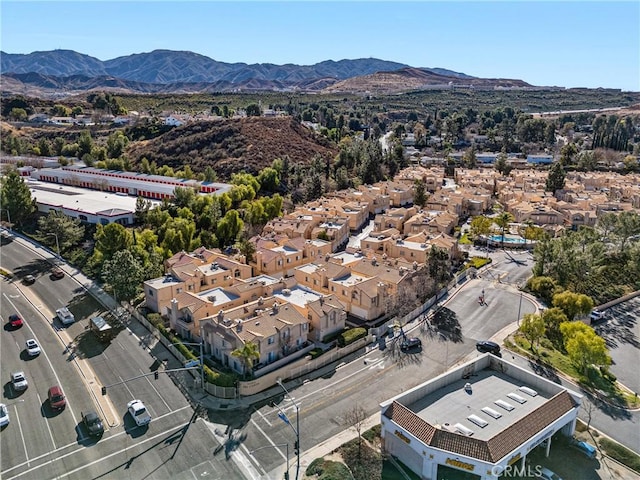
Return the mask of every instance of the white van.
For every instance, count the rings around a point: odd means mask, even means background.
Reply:
[[[75,322],[75,318],[74,316],[67,307],[63,307],[56,310],[57,317],[58,317],[62,324],[67,325],[71,324]]]

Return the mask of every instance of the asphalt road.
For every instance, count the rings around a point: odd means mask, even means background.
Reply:
[[[69,276],[54,281],[48,275],[51,265],[20,244],[3,238],[0,254],[0,266],[18,273],[13,281],[2,280],[0,300],[3,327],[10,313],[20,313],[27,323],[17,330],[4,329],[1,336],[2,376],[4,384],[2,401],[8,405],[12,423],[1,432],[1,453],[0,476],[5,479],[98,478],[165,479],[169,478],[238,479],[243,477],[234,461],[212,454],[222,440],[213,430],[210,424],[197,417],[181,392],[165,373],[155,380],[152,373],[153,361],[137,336],[125,329],[109,344],[100,344],[86,328],[90,316],[108,313]],[[90,439],[81,425],[81,411],[91,408],[100,411],[76,365],[77,359],[88,362],[101,385],[109,385],[108,394],[116,414],[114,423],[106,426],[105,435],[98,441]],[[142,399],[154,419],[148,427],[137,427],[126,411],[126,403],[133,398]],[[47,389],[54,384],[61,385],[67,397],[68,406],[61,413],[53,413],[46,402]],[[29,381],[29,388],[18,396],[8,386],[10,372],[23,369]],[[54,319],[55,309],[68,304],[77,321],[65,329]],[[26,338],[36,338],[44,349],[39,357],[28,360],[22,350]],[[26,273],[38,276],[34,285],[26,286],[19,281]],[[74,339],[76,350],[67,350],[66,338]],[[139,376],[136,380],[112,385]]]

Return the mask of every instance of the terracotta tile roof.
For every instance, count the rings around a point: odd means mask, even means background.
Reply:
[[[487,441],[476,439],[437,428],[424,420],[408,408],[395,401],[382,414],[426,444],[436,448],[492,463],[496,463],[521,445],[575,407],[572,396],[566,391],[562,391],[526,416],[517,421]]]

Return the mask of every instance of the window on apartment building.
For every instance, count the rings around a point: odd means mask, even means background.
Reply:
[[[278,260],[277,265],[280,266],[282,265],[282,260]]]
[[[358,293],[357,291],[353,291],[352,294],[352,298],[356,298],[358,297]]]
[[[330,318],[334,323],[336,319],[336,312],[334,311],[332,311],[330,315]]]
[[[193,285],[188,285],[188,289],[189,291],[193,291],[194,288]]]
[[[304,323],[303,325],[302,323],[302,330],[306,332],[308,329],[308,324]]]
[[[411,257],[414,257],[414,253],[412,251],[410,254]]]
[[[241,274],[240,270],[235,270],[234,272],[234,276],[236,277],[240,277]]]
[[[265,262],[264,261],[262,265],[264,269],[265,268],[267,267],[267,263]]]
[[[291,263],[291,259],[289,258],[287,258],[287,263]]]
[[[317,279],[314,279],[313,284],[316,285],[317,285]]]
[[[295,259],[297,262],[299,260],[299,256],[296,256]]]
[[[150,297],[154,297],[154,292],[153,290],[149,290],[148,292]]]
[[[200,281],[200,285],[202,286],[206,286],[207,283],[205,279],[203,279]]]
[[[346,296],[346,290],[343,289],[342,291],[342,295],[345,296]]]
[[[309,277],[305,276],[305,282],[308,282],[308,278]]]
[[[268,338],[267,343],[270,345],[274,343],[275,341],[275,340],[274,336],[272,336]]]
[[[179,288],[176,289],[176,293],[178,294],[182,293],[182,291],[183,289],[179,287]]]

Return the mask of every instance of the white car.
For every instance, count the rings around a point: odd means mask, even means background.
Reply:
[[[63,307],[56,310],[56,314],[59,319],[62,323],[63,325],[67,325],[71,324],[75,322],[75,318],[74,316],[67,307]]]
[[[9,419],[9,415],[7,406],[4,404],[0,403],[0,427],[4,427],[8,425],[10,421]]]
[[[18,391],[22,391],[28,389],[28,383],[24,373],[25,372],[15,372],[11,373],[11,380],[14,390]]]
[[[26,347],[27,351],[30,356],[36,356],[40,354],[41,353],[41,349],[39,345],[35,339],[28,339],[26,342]]]
[[[141,401],[136,399],[131,401],[127,403],[127,407],[128,411],[135,421],[137,426],[144,426],[149,424],[151,420],[151,416],[144,405]]]

